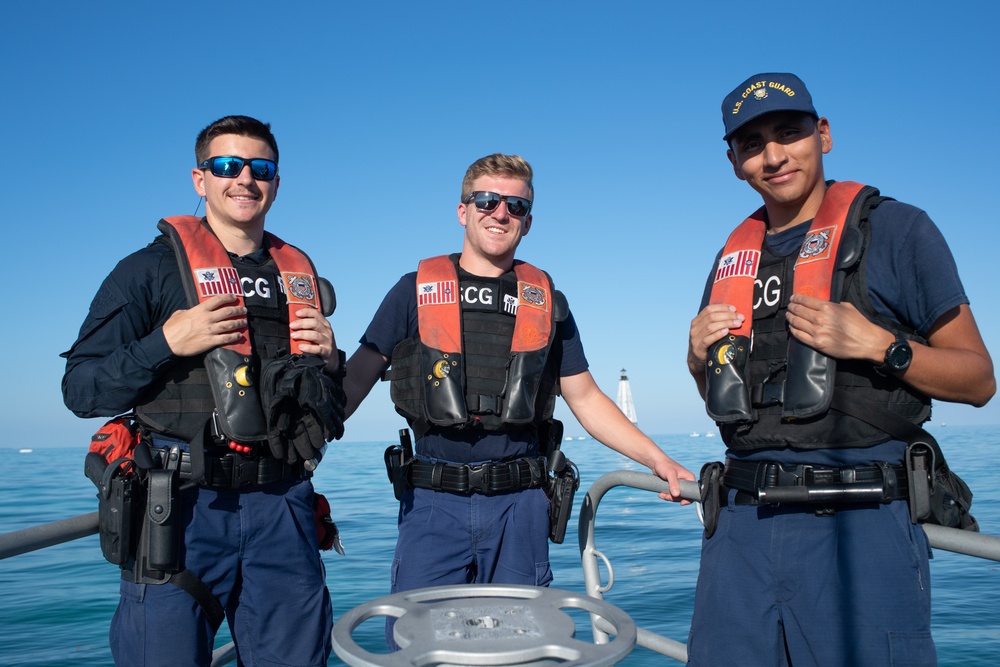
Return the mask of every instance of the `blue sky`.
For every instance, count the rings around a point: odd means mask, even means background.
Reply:
[[[724,154],[720,108],[722,97],[751,73],[792,70],[807,82],[819,112],[830,119],[835,146],[825,165],[828,178],[863,181],[928,211],[950,243],[988,346],[999,350],[994,149],[988,143],[999,115],[995,3],[879,2],[798,3],[538,2],[14,3],[0,24],[0,110],[9,172],[0,180],[8,267],[7,314],[0,325],[0,349],[6,350],[1,422],[6,446],[83,445],[98,424],[73,417],[61,401],[62,352],[72,344],[98,285],[121,257],[151,241],[162,216],[193,213],[197,202],[189,176],[196,132],[219,116],[240,112],[271,122],[281,150],[281,188],[267,228],[305,249],[338,290],[339,307],[332,319],[341,347],[352,351],[383,295],[419,258],[459,250],[462,233],[455,214],[461,179],[471,161],[495,151],[522,154],[536,169],[534,223],[518,255],[548,270],[568,298],[581,329],[592,372],[603,390],[614,398],[620,369],[628,369],[641,428],[654,435],[712,429],[685,366],[687,331],[713,258],[731,228],[760,203],[755,193],[734,177]],[[379,385],[347,426],[348,440],[391,440],[402,423]],[[934,422],[1000,424],[1000,398],[984,409],[936,404]],[[583,432],[563,406],[568,433]]]

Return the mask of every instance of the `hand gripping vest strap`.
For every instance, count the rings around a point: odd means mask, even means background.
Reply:
[[[245,329],[239,342],[211,350],[204,359],[216,405],[220,431],[229,438],[241,442],[261,441],[267,438],[267,428],[251,366],[252,352],[249,333]],[[225,248],[202,219],[191,216],[176,216],[161,220],[158,227],[172,243],[180,267],[186,295],[192,307],[216,295],[229,294],[236,296],[240,305],[245,304],[239,277]],[[280,273],[287,302],[289,322],[296,320],[295,312],[303,307],[321,308],[315,271],[309,258],[301,251],[265,231],[265,243]],[[300,354],[299,341],[289,339],[292,354]]]
[[[422,376],[422,415],[414,415],[412,406],[402,404],[393,396],[399,410],[418,423],[424,418],[430,424],[441,426],[465,425],[469,420],[466,397],[461,310],[458,273],[454,258],[444,255],[420,261],[417,274],[417,304]],[[555,332],[554,290],[547,274],[526,262],[515,262],[514,273],[517,280],[517,311],[511,344],[507,386],[500,419],[506,424],[528,424],[545,417],[535,414],[543,373]]]
[[[836,302],[840,301],[843,278],[838,269],[854,264],[861,247],[861,236],[856,229],[870,196],[879,194],[875,188],[847,181],[829,184],[820,208],[810,227],[795,263],[793,292]],[[710,348],[706,368],[706,407],[709,415],[718,423],[735,423],[753,421],[754,417],[745,370],[750,351],[752,317]],[[754,287],[766,230],[763,206],[748,218],[729,236],[717,269],[710,298],[710,304],[732,304],[740,312],[752,314]],[[789,337],[787,377],[783,393],[782,418],[806,418],[828,411],[833,395],[835,360]]]

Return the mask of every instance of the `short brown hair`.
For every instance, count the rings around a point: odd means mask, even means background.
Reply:
[[[276,140],[270,129],[270,125],[248,116],[235,115],[225,117],[215,121],[201,131],[197,137],[195,146],[196,164],[200,164],[209,157],[208,153],[211,141],[218,136],[230,134],[255,138],[266,142],[272,150],[274,155],[274,161],[278,162],[279,155]],[[252,158],[257,156],[242,156]]]
[[[531,167],[526,160],[517,155],[509,155],[497,153],[476,160],[468,169],[462,182],[461,202],[465,202],[473,190],[473,182],[481,176],[507,177],[524,181],[528,187],[528,198],[533,201],[534,193],[532,180],[533,172]]]

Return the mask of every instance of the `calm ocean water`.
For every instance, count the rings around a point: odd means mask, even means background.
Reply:
[[[13,667],[70,664],[81,666],[111,665],[106,632],[117,601],[118,569],[102,560],[96,535],[74,542],[0,561],[0,665]],[[698,565],[701,526],[693,509],[659,501],[652,493],[626,488],[612,490],[601,503],[597,517],[596,543],[615,567],[615,585],[604,598],[627,611],[640,627],[686,642]],[[336,617],[356,606],[388,593],[388,574],[395,541],[396,505],[385,477],[381,451],[390,443],[336,443],[318,470],[314,485],[329,497],[348,555],[323,552]],[[1000,564],[938,551],[932,561],[934,635],[941,665],[994,667],[1000,660]],[[0,448],[0,466],[6,471],[0,483],[0,533],[97,510],[93,486],[81,473],[85,444],[72,448],[39,448],[30,453]],[[1000,536],[1000,494],[992,468],[979,470],[976,463],[991,460],[1000,446],[997,428],[940,426],[933,429],[955,470],[969,483],[975,494],[973,510],[985,532]],[[565,543],[550,546],[556,587],[579,592],[585,591],[576,536],[579,503],[593,480],[614,469],[641,470],[639,466],[589,439],[565,443],[564,452],[580,466],[583,481]],[[723,449],[720,439],[684,435],[655,437],[664,450],[695,472],[705,461],[720,459]],[[632,667],[679,664],[639,647],[622,664]],[[354,638],[373,651],[383,630],[373,619],[360,627]],[[228,642],[228,636],[220,633],[218,646]],[[330,665],[344,664],[334,656]]]

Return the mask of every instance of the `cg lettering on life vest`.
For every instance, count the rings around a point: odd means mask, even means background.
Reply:
[[[250,277],[241,277],[240,280],[244,298],[250,298],[258,296],[264,299],[270,299],[271,295],[271,286],[266,278],[260,277],[254,279]]]
[[[757,311],[762,305],[768,308],[773,308],[779,304],[781,297],[781,291],[782,283],[779,275],[769,275],[762,278],[759,277],[754,280],[754,293],[755,299],[753,305],[753,310]]]
[[[268,307],[275,307],[279,305],[278,294],[287,296],[286,286],[280,275],[275,273],[272,267],[264,267],[240,265],[239,270],[240,284],[244,298],[247,304]]]
[[[462,280],[459,291],[463,311],[496,312],[501,311],[511,315],[516,315],[516,297],[506,293],[503,282],[468,281]]]
[[[471,285],[463,285],[461,296],[463,303],[472,304],[480,303],[484,305],[491,305],[495,302],[494,295],[494,287]]]

